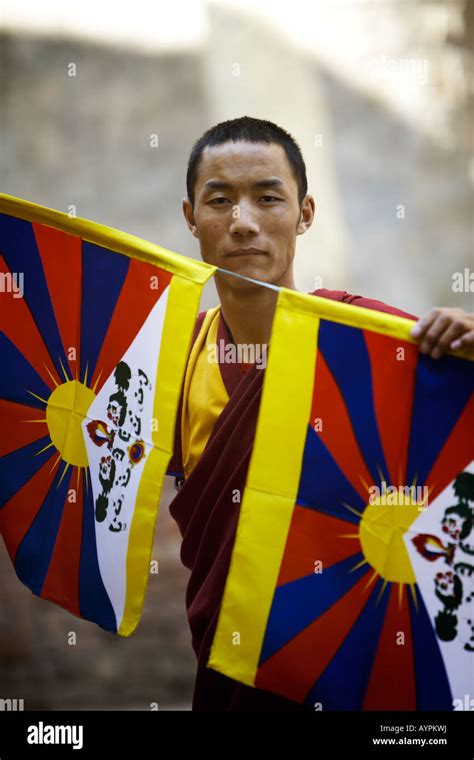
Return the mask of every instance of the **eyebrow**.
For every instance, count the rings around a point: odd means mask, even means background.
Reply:
[[[283,181],[277,177],[272,177],[255,182],[252,185],[253,188],[268,188],[280,186],[284,185]],[[205,183],[204,188],[207,189],[231,189],[235,186],[228,182],[217,180],[210,180]]]

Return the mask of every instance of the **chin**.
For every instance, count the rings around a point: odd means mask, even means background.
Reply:
[[[237,273],[247,277],[267,282],[271,281],[271,274],[268,270],[263,267],[247,267],[240,270],[235,270]]]
[[[253,283],[237,277],[217,272],[216,277],[218,275],[227,288],[239,291],[247,291],[262,287]],[[257,270],[249,268],[241,269],[233,268],[228,271],[235,271],[236,274],[256,280],[267,283],[271,282],[268,277],[268,273],[262,272],[262,270]]]
[[[272,282],[274,274],[269,267],[264,264],[269,262],[262,262],[259,266],[259,262],[237,261],[228,261],[221,266],[240,275],[265,282]]]

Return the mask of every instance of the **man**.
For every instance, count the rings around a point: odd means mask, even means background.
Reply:
[[[192,234],[198,239],[203,260],[244,277],[217,272],[215,278],[221,305],[199,315],[188,363],[177,423],[175,453],[168,473],[180,476],[183,484],[169,509],[182,533],[181,559],[191,572],[186,595],[187,610],[198,667],[193,699],[193,710],[305,710],[310,709],[276,695],[243,685],[206,667],[230,560],[240,505],[232,496],[243,491],[252,447],[264,371],[258,361],[269,342],[278,291],[254,283],[243,277],[271,285],[295,289],[293,266],[297,236],[305,233],[314,221],[315,201],[307,192],[306,168],[298,145],[287,132],[271,122],[245,117],[215,125],[196,142],[190,156],[187,175],[187,197],[183,202],[184,217]],[[411,334],[420,341],[420,350],[438,359],[445,351],[461,348],[474,354],[474,316],[456,308],[436,308],[419,321]],[[378,301],[340,291],[317,289],[313,294],[415,319],[412,315]],[[255,347],[252,362],[226,362],[227,349],[238,346]]]

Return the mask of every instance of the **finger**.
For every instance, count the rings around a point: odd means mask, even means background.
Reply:
[[[446,330],[452,322],[452,317],[447,314],[439,314],[422,337],[420,347],[420,352],[425,354],[429,353],[436,344],[441,336]],[[453,338],[458,336],[453,335]]]
[[[439,335],[436,341],[432,344],[430,354],[432,358],[438,358],[450,349],[451,344],[455,339],[460,337],[466,330],[465,325],[461,322],[453,322],[451,321],[443,333]]]
[[[465,333],[461,336],[457,338],[451,343],[450,348],[451,350],[466,349],[474,351],[474,329]]]
[[[439,312],[437,308],[430,311],[426,316],[418,320],[418,321],[413,327],[410,332],[411,336],[417,338],[421,338],[432,323],[436,318],[438,316]]]

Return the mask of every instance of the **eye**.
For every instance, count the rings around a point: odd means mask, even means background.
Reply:
[[[264,195],[266,196],[262,196],[262,199],[270,202],[275,201],[280,201],[281,199],[277,197],[269,195]]]
[[[218,197],[211,200],[210,201],[211,204],[220,205],[224,205],[221,203],[216,203],[216,201],[218,202],[223,201],[227,201],[228,199],[224,197]]]

